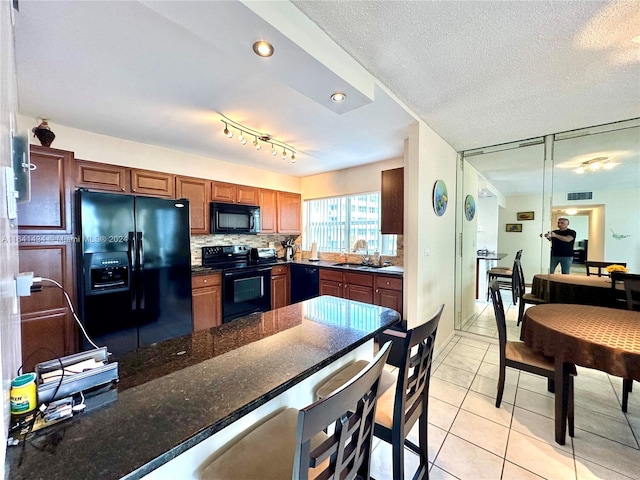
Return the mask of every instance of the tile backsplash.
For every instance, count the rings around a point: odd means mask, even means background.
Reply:
[[[279,258],[284,257],[284,250],[281,245],[281,241],[289,239],[293,239],[296,246],[295,257],[296,260],[306,259],[310,257],[310,251],[301,250],[302,236],[272,235],[203,235],[191,236],[191,255],[192,265],[201,265],[201,248],[205,246],[246,244],[252,247],[268,247],[272,241],[277,249]],[[383,255],[379,258],[381,262],[388,260],[394,265],[399,266],[403,266],[403,236],[398,234],[397,241],[397,256],[387,256]],[[343,261],[338,252],[318,252],[319,260],[338,262]],[[361,254],[347,253],[345,261],[352,263],[359,263],[361,260]]]

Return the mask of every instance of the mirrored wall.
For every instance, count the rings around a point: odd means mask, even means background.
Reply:
[[[629,121],[529,139],[519,142],[462,152],[459,156],[457,191],[458,204],[463,206],[457,213],[458,243],[456,273],[456,329],[496,337],[495,322],[490,304],[487,300],[487,270],[496,266],[511,267],[517,250],[523,249],[521,261],[527,285],[531,283],[533,274],[549,272],[550,245],[540,234],[556,228],[557,218],[562,216],[570,218],[570,227],[577,232],[572,273],[585,275],[584,261],[590,260],[626,262],[630,271],[640,274],[640,118]]]

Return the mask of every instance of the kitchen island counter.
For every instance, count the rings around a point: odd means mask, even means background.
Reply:
[[[140,478],[175,458],[369,341],[378,333],[400,320],[397,312],[377,306],[326,296],[316,298],[268,312],[254,314],[214,328],[139,349],[118,359],[120,379],[116,401],[32,434],[22,452],[22,445],[7,448],[6,468],[11,479],[89,479]]]

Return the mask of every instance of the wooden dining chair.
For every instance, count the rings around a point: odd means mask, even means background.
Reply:
[[[392,467],[394,480],[401,480],[405,479],[404,464],[404,446],[419,456],[419,465],[414,474],[408,477],[415,479],[428,478],[428,446],[427,431],[429,386],[434,344],[438,325],[444,306],[440,305],[435,313],[427,322],[405,332],[389,330],[384,332],[393,337],[394,347],[399,344],[400,358],[397,375],[393,376],[395,380],[393,387],[382,393],[376,411],[374,432],[375,436],[392,445]],[[328,380],[318,389],[317,395],[325,395],[340,384],[347,377],[363,365],[357,362],[348,367],[349,371]],[[416,423],[418,424],[418,446],[406,438],[408,434]]]
[[[283,410],[242,437],[203,469],[200,478],[210,480],[279,480],[287,478],[304,480],[308,478],[346,479],[369,478],[370,465],[376,406],[379,400],[379,382],[392,342],[387,342],[372,361],[339,389],[299,411],[292,408]]]
[[[628,310],[635,310],[640,311],[640,275],[626,274],[621,277],[624,284],[627,307]],[[622,411],[627,413],[628,405],[628,399],[629,395],[632,391],[633,383],[633,379],[627,378],[623,379],[622,402]]]
[[[513,290],[514,286],[512,279],[513,279],[514,266],[511,267],[495,267],[490,269],[487,273],[487,286],[494,280],[498,280],[501,289]],[[522,253],[522,248],[516,252],[514,260],[514,265],[516,261],[520,261]],[[514,304],[517,302],[518,298],[514,293],[512,299]],[[487,301],[489,298],[489,291],[487,287]]]
[[[517,326],[520,326],[523,318],[526,304],[533,305],[538,305],[548,303],[545,299],[538,297],[532,293],[526,293],[526,288],[525,279],[520,260],[517,260],[514,264],[514,276],[512,281],[515,291],[514,295],[518,296],[518,313]]]
[[[509,367],[542,376],[553,382],[555,376],[555,367],[553,358],[547,357],[534,353],[532,349],[521,342],[507,341],[506,321],[502,299],[498,284],[495,280],[490,286],[490,290],[498,332],[500,353],[500,367],[495,408],[500,407],[504,390],[506,367]],[[574,436],[574,424],[573,377],[577,374],[575,365],[572,365],[569,381],[568,419],[570,436]]]
[[[585,261],[586,272],[587,276],[595,275],[599,277],[606,276],[610,276],[610,273],[606,271],[606,267],[615,264],[620,265],[626,267],[627,264],[624,262],[614,262],[592,261]]]

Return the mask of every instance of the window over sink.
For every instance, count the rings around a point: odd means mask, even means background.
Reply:
[[[304,223],[303,248],[310,251],[312,242],[316,242],[319,252],[356,252],[373,254],[376,250],[382,255],[393,256],[397,255],[397,235],[381,235],[380,230],[381,200],[380,191],[361,194],[310,200],[304,200]],[[366,243],[366,251],[360,247]]]

